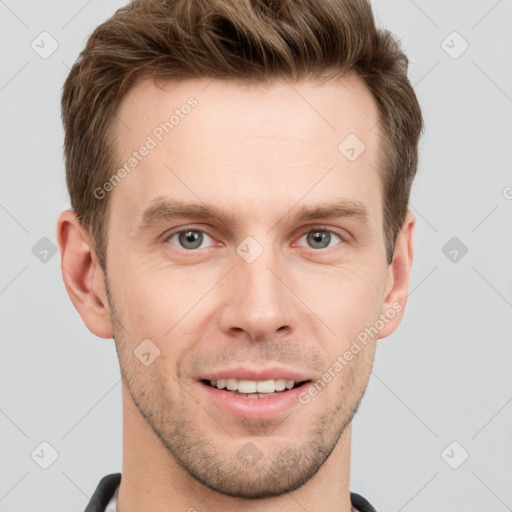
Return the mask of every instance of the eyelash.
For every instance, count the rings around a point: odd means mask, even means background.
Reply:
[[[339,242],[333,246],[319,249],[314,249],[316,248],[306,246],[306,248],[316,252],[331,249],[336,246],[342,244],[346,242],[345,237],[339,233],[331,229],[325,227],[317,226],[313,226],[313,227],[304,232],[298,239],[300,239],[312,232],[317,231],[329,233],[340,239],[340,242]],[[172,232],[165,236],[164,242],[169,242],[172,237],[176,235],[189,231],[199,232],[205,234],[213,240],[216,238],[205,230],[192,227],[186,227]],[[189,253],[195,252],[201,250],[201,248],[195,249],[187,249],[171,244],[172,245]]]

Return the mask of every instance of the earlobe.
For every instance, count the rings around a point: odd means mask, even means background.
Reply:
[[[73,211],[67,210],[60,214],[57,223],[57,238],[61,259],[61,271],[66,290],[72,302],[89,330],[98,336],[104,338],[112,338],[113,334],[110,317],[103,272],[97,261],[90,235],[80,222]]]
[[[387,337],[395,331],[401,323],[404,313],[407,301],[409,290],[409,281],[413,261],[414,249],[414,232],[416,221],[414,214],[409,210],[396,240],[395,249],[392,263],[389,266],[385,297],[381,312],[381,318],[384,317],[387,321],[384,326],[379,332],[379,339]]]

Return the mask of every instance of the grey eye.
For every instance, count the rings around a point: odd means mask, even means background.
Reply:
[[[190,229],[188,230],[180,231],[175,233],[169,237],[169,242],[173,243],[173,245],[177,245],[182,248],[190,250],[201,248],[202,244],[210,238],[207,234],[199,230],[194,230]],[[173,242],[173,240],[177,240],[177,242]]]
[[[306,237],[306,242],[308,246],[317,249],[323,249],[336,244],[331,244],[331,242],[341,241],[340,236],[328,230],[320,230],[316,229],[309,232],[302,237]]]

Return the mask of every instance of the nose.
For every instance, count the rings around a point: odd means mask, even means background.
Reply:
[[[293,293],[289,286],[290,277],[285,265],[279,261],[279,255],[269,250],[265,250],[255,261],[249,263],[235,254],[234,268],[230,273],[228,282],[224,283],[224,307],[220,316],[221,330],[233,336],[246,337],[254,341],[263,340],[273,337],[289,334],[295,330],[298,314],[297,309],[298,305]]]

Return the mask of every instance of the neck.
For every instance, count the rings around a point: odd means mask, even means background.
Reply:
[[[124,384],[123,386],[123,454],[122,477],[118,498],[118,512],[131,512],[180,510],[194,512],[218,511],[233,512],[242,510],[249,512],[261,512],[271,510],[275,512],[302,512],[306,510],[318,510],[320,505],[323,512],[353,512],[350,501],[350,463],[351,425],[348,425],[331,454],[316,474],[300,488],[280,496],[255,500],[231,497],[210,489],[198,481],[181,467],[154,433],[140,414]]]

